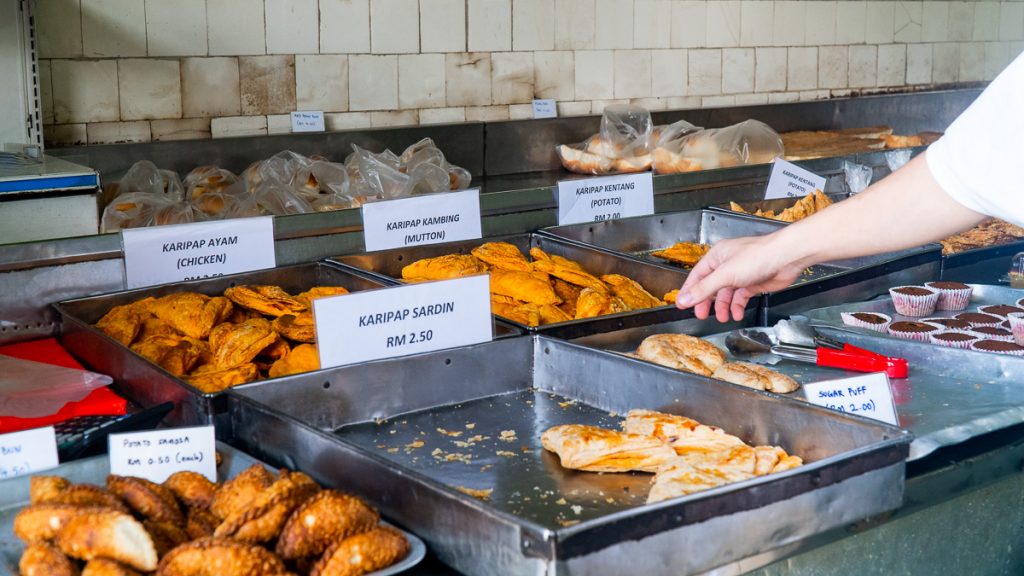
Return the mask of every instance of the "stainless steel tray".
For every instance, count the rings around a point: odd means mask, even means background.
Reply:
[[[13,535],[13,521],[17,513],[29,503],[30,476],[0,481],[0,576],[17,576],[19,572],[18,563],[25,545]],[[109,459],[103,455],[63,464],[41,474],[62,476],[73,483],[86,483],[103,486],[109,473]],[[222,479],[232,478],[248,467],[261,461],[224,443],[218,443],[217,449],[224,458],[217,471]],[[374,572],[367,576],[386,576],[406,571],[420,562],[425,555],[426,549],[422,539],[402,530],[410,544],[410,552],[402,561],[384,570]]]
[[[549,253],[576,260],[591,273],[598,276],[611,273],[623,274],[637,281],[655,296],[660,298],[666,293],[681,286],[686,276],[681,270],[652,265],[606,251],[541,234],[516,234],[482,239],[380,251],[334,257],[330,261],[360,270],[387,282],[400,283],[402,267],[420,259],[455,253],[468,253],[474,248],[487,241],[501,241],[515,244],[525,255],[533,247],[539,247]],[[672,306],[667,306],[531,327],[500,316],[501,319],[525,331],[538,332],[557,337],[571,338],[603,331],[667,321],[692,316],[692,311],[681,311]]]
[[[291,376],[285,386],[252,385],[229,392],[237,442],[271,462],[300,468],[318,478],[342,478],[381,506],[382,512],[419,533],[443,561],[465,573],[523,574],[660,573],[699,573],[900,506],[909,434],[897,428],[816,408],[805,403],[726,384],[542,336],[533,336],[342,368],[324,374]],[[566,470],[540,446],[539,437],[547,427],[567,422],[616,426],[619,416],[636,407],[682,412],[737,434],[749,442],[779,444],[809,461],[801,468],[646,506],[649,474],[594,474]],[[488,500],[479,500],[457,488],[493,489]]]
[[[995,283],[1004,279],[1012,266],[1014,256],[1020,252],[1024,252],[1024,240],[979,248],[942,256],[941,280],[957,281],[967,283]]]

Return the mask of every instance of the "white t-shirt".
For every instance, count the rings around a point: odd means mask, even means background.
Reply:
[[[1024,180],[1020,176],[1024,163],[1024,52],[1017,57],[949,127],[941,138],[928,148],[927,161],[931,173],[943,190],[957,202],[974,211],[1006,220],[1019,226],[1024,226]]]

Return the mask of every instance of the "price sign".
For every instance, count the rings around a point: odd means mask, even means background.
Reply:
[[[121,230],[127,288],[134,288],[166,283],[206,278],[270,268],[276,266],[273,217],[260,217]]]
[[[309,132],[325,132],[325,119],[323,111],[297,111],[291,113],[292,133]]]
[[[556,101],[553,99],[534,99],[532,102],[534,118],[536,119],[551,118],[557,118],[557,110]]]
[[[172,474],[181,471],[192,471],[202,474],[213,482],[217,482],[214,426],[164,429],[136,433],[110,434],[108,438],[110,469],[112,474],[145,478],[153,482],[162,483]]]
[[[882,372],[853,377],[805,384],[803,388],[806,399],[813,404],[842,412],[871,418],[895,425],[899,424],[892,392],[890,388],[888,376]]]
[[[463,191],[444,193],[366,204],[362,208],[365,247],[367,251],[381,250],[402,247],[482,238],[480,207],[479,187]]]
[[[315,299],[313,303],[320,364],[324,368],[473,344],[492,340],[493,326],[490,305],[489,275],[463,278],[354,293],[342,296]]]
[[[24,475],[54,468],[59,465],[56,440],[54,428],[51,426],[0,435],[0,480]]]
[[[827,179],[802,168],[790,162],[777,158],[774,162],[765,194],[765,200],[772,199],[795,197],[802,197],[812,193],[816,190],[824,190]]]
[[[651,172],[641,173],[562,181],[558,182],[558,224],[563,225],[591,222],[597,222],[635,216],[654,214],[653,183]]]

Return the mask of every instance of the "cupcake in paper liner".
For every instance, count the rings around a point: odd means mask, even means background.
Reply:
[[[935,310],[939,295],[938,291],[920,286],[900,286],[889,290],[896,312],[901,315],[915,317],[923,317],[932,314]]]
[[[970,323],[971,327],[986,326],[999,326],[1003,320],[1001,317],[996,316],[979,312],[965,312],[955,316],[954,319],[964,320]]]
[[[1011,332],[1013,335],[1014,342],[1020,345],[1024,345],[1024,313],[1012,313],[1008,315],[1008,320]]]
[[[936,324],[942,326],[945,330],[968,331],[972,325],[967,321],[954,318],[944,317],[932,317],[921,320],[924,322]]]
[[[976,334],[960,330],[947,330],[937,333],[929,333],[929,341],[933,344],[946,347],[962,349],[970,349],[973,343],[981,338]]]
[[[1009,314],[1013,313],[1024,312],[1024,308],[1002,304],[981,306],[977,307],[978,312],[997,316],[1003,319],[1007,318]]]
[[[898,338],[923,342],[930,342],[930,335],[939,333],[943,331],[941,326],[929,323],[917,321],[897,321],[891,323],[887,330],[888,334]]]
[[[998,340],[984,339],[975,341],[971,346],[971,350],[985,352],[1005,354],[1017,356],[1024,356],[1024,347],[1013,342],[1009,342]]]
[[[886,333],[888,327],[892,320],[891,317],[885,314],[870,312],[842,312],[841,316],[845,325],[863,328],[879,332]]]
[[[939,296],[936,306],[936,310],[945,311],[960,311],[964,310],[968,307],[973,290],[971,286],[959,282],[943,281],[925,283],[925,287],[929,288],[938,292]]]
[[[980,326],[971,328],[972,333],[979,335],[981,339],[999,340],[1000,341],[1013,342],[1014,340],[1013,334],[1011,330],[998,326]]]

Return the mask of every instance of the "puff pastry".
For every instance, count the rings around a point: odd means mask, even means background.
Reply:
[[[126,513],[110,510],[102,510],[74,516],[63,528],[58,535],[57,544],[64,553],[74,558],[88,561],[98,557],[112,559],[144,572],[154,571],[157,567],[157,554],[151,537],[140,523]]]
[[[544,448],[559,455],[562,467],[595,472],[618,472],[635,471],[654,472],[676,456],[675,451],[662,441],[652,437],[615,431],[587,425],[570,424],[552,427],[543,433],[541,439]]]
[[[657,334],[648,337],[642,341],[636,352],[639,358],[665,366],[710,377],[719,367],[725,363],[725,355],[714,345],[700,338],[682,334]]]
[[[713,372],[713,377],[732,383],[760,390],[764,390],[779,393],[789,393],[796,390],[801,386],[795,380],[783,374],[756,364],[744,362],[731,362],[721,366]]]

